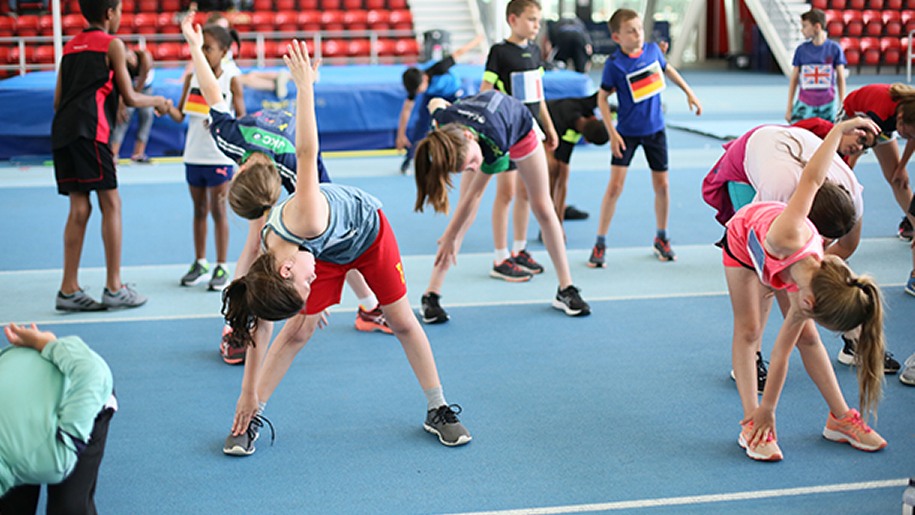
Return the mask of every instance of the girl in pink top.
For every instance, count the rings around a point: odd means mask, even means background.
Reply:
[[[807,371],[820,390],[829,408],[824,437],[833,441],[846,442],[861,450],[875,451],[884,448],[887,443],[863,421],[858,411],[849,408],[838,385],[829,357],[817,334],[814,321],[832,331],[847,331],[861,325],[861,336],[857,346],[858,360],[859,401],[866,415],[875,413],[881,390],[884,351],[881,295],[876,283],[868,277],[855,275],[839,257],[823,255],[822,239],[807,217],[817,191],[823,183],[842,134],[880,131],[870,119],[855,118],[836,125],[804,168],[795,191],[787,203],[769,202],[751,204],[743,208],[729,221],[724,256],[725,273],[734,314],[734,333],[732,345],[732,363],[743,409],[742,429],[738,441],[750,458],[775,462],[783,457],[777,444],[775,410],[786,377],[790,352],[797,345]],[[790,305],[774,344],[767,383],[761,401],[757,396],[756,353],[771,306],[769,299],[774,290],[786,290]]]

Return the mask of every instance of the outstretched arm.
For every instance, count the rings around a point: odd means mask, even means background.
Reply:
[[[181,21],[181,30],[189,46],[190,53],[201,92],[208,105],[212,107],[223,101],[222,93],[216,77],[206,58],[203,53],[203,35],[202,30],[199,24],[194,24],[193,20],[194,16],[190,13]]]
[[[672,65],[668,64],[664,73],[686,94],[690,110],[696,109],[695,110],[697,116],[701,115],[702,109],[700,102],[684,79]]]
[[[480,44],[485,38],[483,34],[479,34],[469,42],[463,46],[452,52],[451,56],[452,56],[455,61],[460,58],[460,57]]]

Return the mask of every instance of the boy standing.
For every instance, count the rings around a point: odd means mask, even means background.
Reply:
[[[510,0],[506,8],[506,17],[511,30],[509,38],[491,47],[480,89],[481,93],[494,88],[525,103],[546,135],[545,150],[552,151],[558,146],[558,139],[545,100],[542,83],[543,70],[540,48],[533,42],[540,30],[541,6],[537,0]],[[532,258],[526,249],[526,236],[530,210],[525,187],[517,181],[517,174],[504,173],[497,176],[497,191],[493,209],[493,233],[495,248],[495,261],[491,276],[512,281],[525,280],[543,271],[543,267]],[[513,214],[514,237],[510,255],[507,247],[509,206],[515,198]],[[513,162],[510,170],[516,169]]]
[[[161,96],[150,96],[134,91],[126,65],[124,43],[112,35],[118,30],[121,18],[121,0],[80,0],[80,8],[89,26],[65,45],[55,92],[55,112],[51,134],[55,174],[59,193],[70,197],[70,209],[64,232],[64,266],[62,283],[56,299],[56,309],[64,311],[96,311],[111,308],[127,308],[142,306],[147,299],[120,281],[121,244],[121,203],[117,188],[115,159],[109,144],[111,130],[115,125],[119,94],[130,107],[155,107],[160,114],[168,109],[169,101]],[[85,232],[91,209],[89,193],[96,190],[102,217],[102,233],[105,252],[107,275],[101,303],[94,300],[79,287],[78,272]]]
[[[691,111],[694,107],[697,115],[701,115],[701,105],[688,85],[675,68],[667,63],[658,44],[645,42],[642,22],[635,10],[619,9],[610,17],[609,24],[612,37],[619,47],[606,62],[597,99],[604,124],[609,132],[612,155],[610,180],[602,200],[597,238],[587,265],[597,268],[605,267],[605,240],[617,202],[622,191],[629,165],[636,149],[642,145],[652,174],[657,231],[653,245],[654,251],[660,261],[674,261],[676,256],[672,249],[666,232],[669,208],[669,192],[667,142],[660,93],[665,87],[665,75],[685,92]],[[618,99],[618,126],[613,127],[608,97],[615,89]]]
[[[802,25],[802,33],[808,40],[797,47],[793,59],[793,68],[789,83],[789,93],[785,119],[790,123],[809,118],[818,117],[831,122],[835,122],[836,106],[841,105],[845,95],[845,66],[847,62],[842,48],[835,42],[828,39],[824,28],[826,21],[824,12],[818,9],[812,9],[801,15]],[[799,84],[800,90],[795,101],[795,94]],[[838,88],[838,98],[835,92]]]
[[[431,122],[427,107],[428,100],[435,97],[441,97],[451,103],[464,94],[460,77],[453,70],[456,60],[482,42],[484,38],[481,34],[448,56],[425,69],[410,67],[403,73],[402,80],[407,96],[400,115],[396,138],[396,150],[406,149],[406,155],[401,167],[401,173],[407,173],[413,156],[412,144],[422,139],[428,132]],[[417,97],[421,97],[420,104],[414,123],[410,125]],[[411,132],[407,135],[408,127]]]

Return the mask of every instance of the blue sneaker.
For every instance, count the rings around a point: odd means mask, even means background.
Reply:
[[[910,275],[905,288],[906,293],[915,296],[915,270]]]

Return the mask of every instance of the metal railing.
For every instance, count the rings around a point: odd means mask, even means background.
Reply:
[[[411,38],[415,39],[415,33],[411,30],[377,30],[355,31],[345,31],[273,32],[267,33],[245,32],[239,34],[242,44],[255,44],[255,57],[235,56],[234,61],[241,66],[265,67],[283,65],[282,57],[267,57],[273,53],[267,53],[267,42],[280,42],[296,39],[312,41],[314,58],[320,58],[327,64],[386,64],[416,61],[417,56],[413,54],[396,55],[390,54],[382,55],[380,41]],[[30,71],[55,69],[53,63],[37,63],[28,61],[27,47],[53,44],[53,36],[34,36],[30,37],[10,37],[0,38],[0,45],[16,44],[18,51],[18,64],[0,64],[0,71],[18,71],[21,76]],[[329,39],[341,41],[363,40],[369,39],[369,56],[323,56],[323,41]],[[149,43],[185,42],[182,34],[118,34],[117,37],[127,43],[135,43],[142,49]],[[156,67],[172,67],[185,65],[189,59],[181,60],[157,60]],[[63,36],[63,42],[69,41],[74,36]]]

